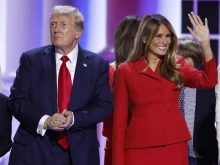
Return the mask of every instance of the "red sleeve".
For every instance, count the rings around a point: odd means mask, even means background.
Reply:
[[[109,81],[111,89],[114,81],[114,75],[115,71],[113,67],[110,65],[109,68]]]
[[[128,115],[128,94],[124,77],[123,76],[123,71],[119,65],[116,75],[116,80],[114,90],[114,105],[113,124],[113,165],[124,165],[124,149],[125,137],[125,133],[127,125]]]
[[[217,83],[217,77],[218,77],[216,61],[215,62],[215,58],[213,55],[212,59],[205,63],[204,56],[202,60],[203,64],[203,69],[200,71],[196,69],[192,66],[187,63],[182,57],[178,56],[177,57],[177,65],[178,63],[181,67],[182,68],[178,71],[183,75],[184,79],[184,86],[194,88],[209,88],[214,87]]]
[[[113,127],[112,129],[113,125],[113,111],[110,116],[106,119],[103,122],[103,128],[102,132],[103,136],[104,136],[110,141],[112,141],[112,131]],[[113,83],[114,79],[114,75],[115,71],[113,67],[110,64],[109,69],[109,79],[110,87],[112,88]],[[110,147],[112,146],[107,146]]]

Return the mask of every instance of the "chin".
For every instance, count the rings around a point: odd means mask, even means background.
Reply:
[[[159,53],[161,54],[157,54],[157,56],[165,56],[167,54],[165,53]]]
[[[58,47],[63,45],[61,44],[63,43],[56,42],[52,42],[54,46]]]

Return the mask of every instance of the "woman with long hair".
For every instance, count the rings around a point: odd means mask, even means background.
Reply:
[[[203,63],[204,67],[203,71],[199,71],[184,61],[183,57],[176,56],[178,39],[174,30],[170,22],[163,16],[159,14],[148,15],[141,21],[135,38],[134,49],[127,62],[122,63],[118,67],[116,75],[116,80],[114,88],[114,100],[113,145],[113,165],[143,165],[147,164],[152,165],[188,165],[188,153],[187,142],[191,137],[185,121],[180,111],[179,104],[180,89],[184,86],[195,88],[205,88],[214,87],[217,82],[217,75],[216,62],[210,46],[210,37],[207,19],[205,19],[205,25],[199,17],[192,12],[189,17],[194,29],[187,27],[194,38],[200,43],[203,50]],[[131,106],[131,121],[127,126],[128,114],[128,102]]]
[[[133,50],[135,34],[136,34],[138,27],[141,21],[141,17],[140,17],[136,15],[128,15],[121,21],[117,27],[115,34],[114,47],[115,61],[111,63],[109,68],[110,86],[113,88],[115,80],[115,71],[120,63],[124,62],[127,60],[128,56],[131,52]],[[103,123],[103,134],[106,138],[105,155],[104,161],[104,165],[112,165],[112,139],[113,119],[113,112]]]

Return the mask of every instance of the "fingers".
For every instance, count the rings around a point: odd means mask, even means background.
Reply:
[[[208,26],[208,22],[206,17],[205,20],[205,25],[204,24],[200,17],[197,15],[195,15],[192,11],[191,14],[188,14],[191,24],[192,22],[193,27],[196,27],[197,25],[201,25]]]
[[[67,110],[68,109],[64,109],[61,114],[64,116],[64,114]]]
[[[66,122],[66,118],[61,114],[56,113],[50,117],[50,121],[49,119],[47,126],[49,130],[50,129],[57,131],[62,131],[63,129],[64,128],[60,128],[59,125],[61,125]]]
[[[191,24],[192,22],[193,27],[195,27],[198,23],[198,19],[197,21],[196,16],[192,11],[191,14],[188,14],[188,18],[189,17]]]
[[[63,117],[67,117],[73,114],[72,113],[72,112],[69,111],[65,111],[63,115],[65,116]]]
[[[192,29],[191,28],[187,26],[187,28],[194,38],[194,33]]]
[[[61,114],[57,113],[56,113],[50,117],[46,120],[47,129],[50,129],[56,131],[61,131],[69,127],[71,124],[73,120],[73,113],[71,111],[67,111],[66,108]]]
[[[71,124],[73,120],[73,113],[69,111],[66,111],[64,114],[64,115],[66,118],[66,122],[60,125],[59,124],[59,128],[64,128],[64,129],[68,128]]]

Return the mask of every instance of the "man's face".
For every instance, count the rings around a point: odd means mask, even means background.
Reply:
[[[75,22],[75,17],[71,15],[64,15],[66,14],[58,15],[59,14],[52,16],[50,23],[50,27],[51,41],[54,46],[58,49],[62,49],[68,52],[69,51],[73,50],[77,43],[77,41],[81,36],[82,34],[82,30],[75,25],[74,20]]]

